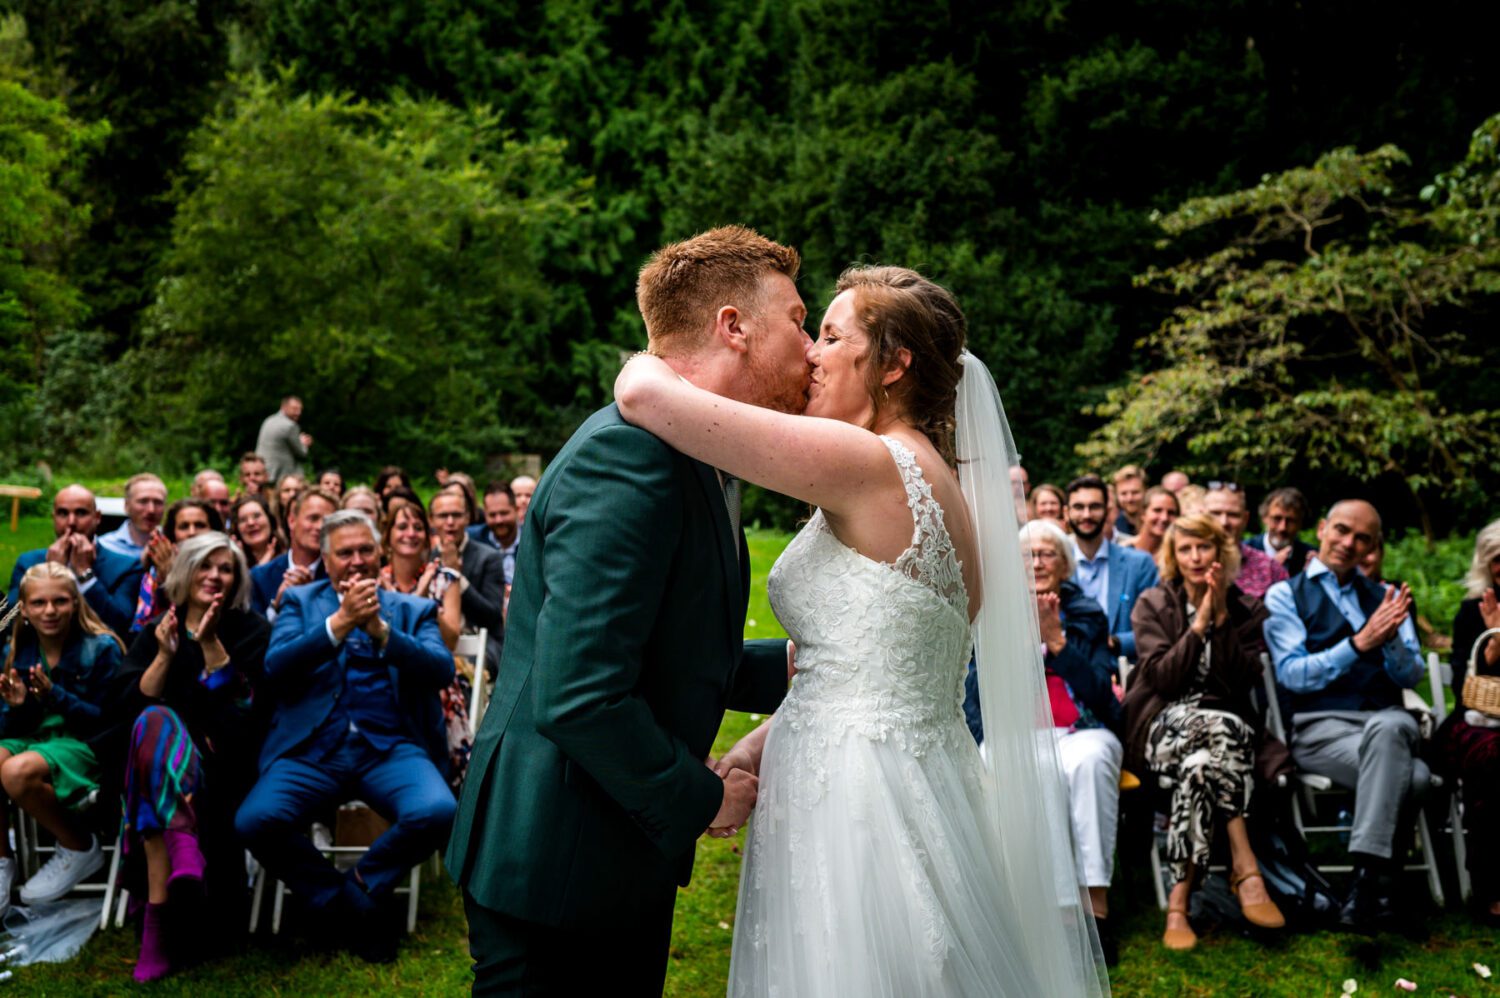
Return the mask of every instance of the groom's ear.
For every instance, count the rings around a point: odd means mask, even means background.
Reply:
[[[882,377],[882,385],[888,387],[902,378],[908,372],[912,359],[912,355],[910,349],[903,347],[896,349],[890,366]]]
[[[748,352],[748,344],[743,322],[744,317],[735,306],[723,306],[716,312],[714,332],[715,339],[732,350],[742,354]]]

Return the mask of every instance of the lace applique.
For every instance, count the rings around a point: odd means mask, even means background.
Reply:
[[[913,512],[914,529],[911,544],[890,566],[927,586],[968,619],[968,598],[962,577],[962,567],[946,527],[943,508],[933,497],[931,488],[913,451],[892,437],[881,436],[900,471],[907,495],[908,508]]]

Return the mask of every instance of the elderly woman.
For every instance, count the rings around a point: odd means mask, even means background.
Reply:
[[[1166,849],[1174,879],[1163,942],[1168,949],[1190,950],[1198,940],[1187,919],[1190,891],[1207,867],[1215,824],[1224,821],[1232,859],[1231,885],[1247,921],[1263,928],[1280,928],[1285,921],[1268,894],[1249,840],[1245,817],[1252,789],[1259,722],[1249,695],[1261,677],[1260,632],[1267,613],[1260,601],[1242,594],[1232,581],[1239,565],[1239,547],[1210,515],[1198,514],[1180,517],[1167,529],[1159,557],[1162,583],[1142,594],[1132,614],[1139,658],[1125,702],[1128,766],[1145,766],[1174,780]]]
[[[1154,486],[1144,492],[1141,520],[1141,532],[1128,545],[1156,558],[1167,529],[1180,514],[1180,507],[1176,495],[1163,487]]]
[[[230,534],[244,555],[248,564],[252,568],[272,560],[284,551],[286,546],[285,538],[279,534],[275,514],[271,504],[265,497],[258,494],[246,494],[237,499],[231,510]]]
[[[224,941],[241,925],[245,887],[243,853],[233,833],[233,815],[254,781],[264,721],[254,705],[271,628],[265,620],[249,611],[250,589],[246,559],[226,534],[208,531],[182,543],[163,588],[170,604],[161,617],[134,640],[121,673],[120,708],[134,716],[124,789],[124,820],[127,881],[144,882],[146,902],[136,980],[156,980],[171,970],[173,947],[190,928],[196,897],[205,892],[213,906],[215,937]]]
[[[9,633],[0,680],[0,783],[6,796],[56,838],[57,848],[52,857],[20,890],[22,903],[33,905],[58,899],[104,864],[100,845],[78,813],[99,788],[101,743],[109,727],[104,712],[109,684],[122,658],[121,644],[82,598],[74,574],[63,564],[43,562],[28,569],[19,583],[20,614]],[[0,806],[0,914],[8,908],[17,865],[10,854],[8,807]]]
[[[1452,654],[1455,707],[1436,737],[1439,763],[1450,774],[1461,778],[1465,824],[1468,837],[1467,864],[1475,897],[1487,919],[1500,924],[1500,858],[1491,846],[1500,835],[1500,727],[1491,727],[1498,722],[1465,708],[1462,688],[1477,645],[1477,672],[1481,675],[1500,675],[1500,634],[1480,638],[1488,630],[1500,627],[1500,519],[1487,525],[1478,534],[1470,569],[1465,578],[1467,597],[1461,603],[1454,620]]]

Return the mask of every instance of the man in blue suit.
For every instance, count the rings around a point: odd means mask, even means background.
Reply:
[[[271,725],[260,758],[260,777],[236,815],[236,832],[269,872],[283,881],[344,937],[345,945],[363,958],[384,963],[395,958],[395,936],[375,919],[375,905],[404,875],[446,841],[457,804],[443,777],[447,752],[440,692],[454,679],[454,661],[438,630],[435,602],[379,589],[379,536],[374,524],[363,512],[345,509],[323,519],[320,544],[328,579],[284,591],[265,659],[265,676],[274,705]],[[346,876],[325,859],[306,835],[312,814],[355,796],[392,822]]]
[[[101,519],[93,492],[80,484],[72,484],[58,491],[54,497],[53,516],[56,540],[51,546],[22,553],[15,562],[7,594],[8,603],[13,604],[19,599],[19,584],[26,571],[34,565],[47,560],[65,564],[74,572],[85,600],[111,630],[122,636],[128,636],[144,572],[142,562],[114,552],[97,544],[94,536]]]
[[[289,551],[251,570],[252,610],[275,622],[285,591],[326,577],[320,553],[320,533],[324,518],[339,508],[338,498],[323,489],[305,489],[294,498],[288,515]]]
[[[1112,655],[1134,658],[1137,651],[1130,614],[1140,593],[1158,584],[1159,576],[1155,562],[1145,553],[1117,545],[1103,535],[1108,502],[1107,486],[1098,475],[1085,475],[1073,480],[1066,489],[1067,503],[1065,511],[1077,552],[1077,565],[1072,580],[1104,610],[1109,621],[1109,648]]]

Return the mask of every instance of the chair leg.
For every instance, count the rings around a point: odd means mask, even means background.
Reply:
[[[1151,833],[1150,868],[1155,897],[1160,910],[1165,911],[1168,907],[1168,900],[1163,881],[1163,868],[1160,856],[1160,844],[1154,827]]]
[[[265,869],[262,867],[257,870],[252,891],[252,902],[250,912],[248,931],[252,934],[256,931],[259,925],[267,876]]]
[[[278,880],[275,885],[273,896],[272,927],[272,935],[279,935],[286,889],[284,884]]]
[[[118,929],[124,927],[128,911],[129,893],[125,890],[120,890],[116,906],[115,919],[115,927]]]
[[[417,920],[417,912],[419,899],[421,868],[421,863],[411,869],[410,876],[410,883],[407,909],[406,930],[408,935],[414,933]]]
[[[1455,786],[1449,805],[1449,816],[1458,884],[1462,903],[1467,903],[1472,895],[1472,885],[1467,866],[1467,856],[1466,839],[1462,819],[1461,807],[1458,799],[1459,787]]]
[[[114,902],[116,897],[116,888],[121,862],[123,835],[116,838],[106,876],[106,881],[100,917],[100,931],[107,930],[113,913]]]
[[[1425,811],[1419,809],[1417,817],[1419,834],[1421,841],[1421,849],[1428,881],[1429,890],[1434,901],[1441,910],[1445,905],[1445,899],[1433,844]]]

